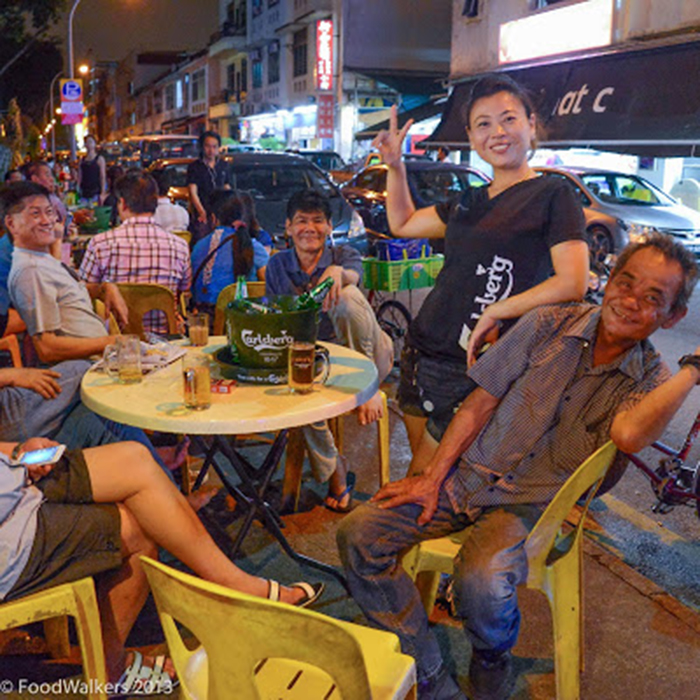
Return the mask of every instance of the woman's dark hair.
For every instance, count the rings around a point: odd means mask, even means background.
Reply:
[[[237,195],[241,201],[244,207],[244,213],[243,218],[251,234],[254,238],[258,238],[258,235],[261,229],[259,222],[256,215],[255,203],[253,198],[247,191],[237,191]]]
[[[123,167],[120,165],[111,165],[107,170],[106,175],[107,179],[108,189],[110,193],[114,193],[116,184],[119,179],[124,176],[125,172]]]
[[[504,74],[487,74],[476,81],[473,86],[468,100],[463,108],[462,114],[465,125],[469,127],[471,114],[475,104],[479,99],[490,97],[501,92],[506,92],[511,94],[521,102],[529,119],[536,112],[531,98],[528,92],[511,78]]]
[[[213,213],[221,226],[229,227],[236,230],[231,240],[233,256],[233,270],[234,282],[240,275],[247,276],[253,267],[254,254],[251,236],[245,217],[245,207],[240,197],[235,193],[229,190],[217,190],[212,195],[210,203]]]

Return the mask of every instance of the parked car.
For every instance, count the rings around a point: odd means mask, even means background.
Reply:
[[[323,192],[330,200],[333,225],[332,244],[348,243],[365,254],[368,245],[366,231],[361,217],[343,197],[337,187],[323,171],[302,157],[288,154],[268,152],[242,152],[223,156],[223,160],[229,164],[232,189],[245,190],[255,199],[257,216],[263,229],[269,232],[280,245],[284,245],[284,234],[287,202],[291,194],[301,189],[312,188]],[[155,161],[148,170],[167,169],[171,174],[171,186],[168,195],[175,203],[189,204],[186,175],[188,166],[195,158],[172,158]]]
[[[469,188],[487,185],[490,181],[489,177],[480,171],[470,166],[423,160],[410,160],[405,162],[407,173],[409,189],[416,207],[420,208],[444,202]],[[386,188],[388,168],[384,163],[365,168],[340,189],[345,198],[355,207],[368,229],[384,236],[390,235],[386,209]],[[444,252],[444,242],[438,239],[433,242],[433,249],[437,252]]]
[[[591,266],[598,267],[610,253],[618,254],[627,243],[653,231],[658,231],[676,236],[689,249],[700,257],[700,213],[681,204],[656,186],[641,177],[618,172],[579,167],[535,167],[536,171],[548,176],[565,178],[574,188],[582,202],[591,257]]]
[[[376,165],[382,162],[381,154],[377,152],[371,152],[364,157],[347,164],[340,168],[329,170],[329,174],[334,182],[339,185],[346,183],[352,179],[354,175],[363,169],[372,165]]]
[[[122,160],[127,164],[146,168],[156,160],[168,158],[195,157],[199,155],[198,137],[191,135],[143,135],[139,136],[127,137],[121,140]]]
[[[345,163],[340,155],[334,151],[326,150],[315,150],[293,149],[289,149],[285,152],[304,157],[326,172],[341,169],[345,167]]]

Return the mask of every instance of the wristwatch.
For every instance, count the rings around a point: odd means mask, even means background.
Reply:
[[[681,357],[678,361],[678,363],[681,368],[687,365],[693,366],[700,374],[700,355],[692,354],[688,354]],[[696,383],[700,385],[700,376]]]

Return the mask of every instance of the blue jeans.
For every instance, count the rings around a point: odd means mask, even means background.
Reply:
[[[516,587],[527,579],[527,560],[523,544],[542,511],[538,507],[529,505],[486,509],[473,523],[466,515],[454,512],[445,494],[441,491],[437,511],[429,523],[418,527],[416,520],[421,511],[420,507],[410,504],[383,510],[372,504],[361,505],[342,521],[337,534],[338,546],[352,595],[371,623],[399,635],[403,652],[412,656],[416,661],[419,679],[429,678],[437,674],[443,663],[437,640],[428,625],[428,619],[415,585],[397,561],[399,552],[423,540],[439,537],[468,528],[468,535],[455,561],[454,590],[457,613],[463,621],[464,629],[473,647],[483,650],[504,651],[513,647],[518,635],[520,619]]]

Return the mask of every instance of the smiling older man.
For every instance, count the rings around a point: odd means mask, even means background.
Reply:
[[[447,673],[416,588],[397,562],[398,553],[422,540],[466,529],[467,536],[455,562],[454,601],[473,648],[469,674],[472,700],[504,700],[509,697],[514,683],[510,653],[518,635],[520,618],[516,587],[527,578],[527,559],[523,543],[542,512],[577,466],[610,438],[625,452],[635,452],[655,441],[700,378],[700,349],[680,360],[681,369],[673,378],[647,338],[659,328],[670,328],[683,317],[699,272],[693,255],[672,237],[658,234],[623,251],[608,283],[602,308],[585,304],[547,305],[529,312],[468,371],[477,386],[455,415],[424,473],[385,486],[369,503],[358,508],[340,525],[338,541],[351,592],[370,621],[399,635],[403,651],[417,658],[420,700],[457,700],[465,697]]]

